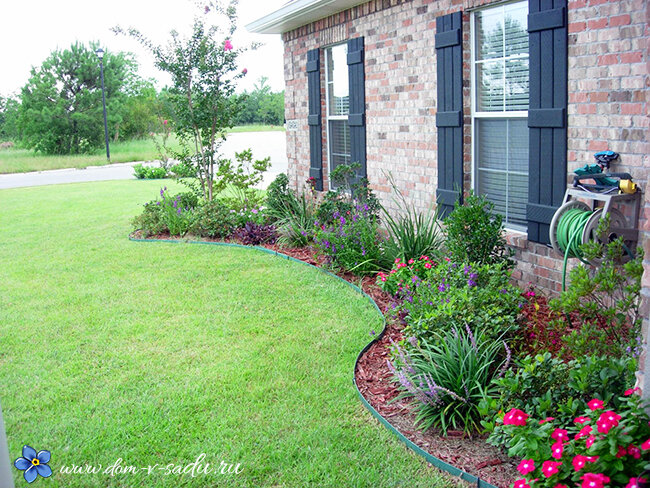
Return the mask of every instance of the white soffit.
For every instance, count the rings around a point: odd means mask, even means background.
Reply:
[[[246,29],[250,32],[264,34],[280,34],[294,29],[329,16],[360,4],[364,3],[369,0],[295,0],[285,5],[280,9],[246,25]]]

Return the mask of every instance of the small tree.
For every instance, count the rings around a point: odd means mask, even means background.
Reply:
[[[236,0],[231,0],[226,8],[215,2],[210,2],[204,8],[202,15],[195,17],[190,37],[182,38],[177,31],[171,31],[171,41],[165,46],[155,45],[138,30],[132,28],[126,31],[152,53],[156,67],[172,76],[172,85],[169,90],[169,99],[174,115],[174,130],[184,148],[177,156],[184,164],[193,168],[199,181],[203,195],[209,201],[229,182],[230,172],[226,170],[231,161],[219,158],[219,147],[225,138],[225,130],[233,126],[238,109],[238,97],[233,96],[237,80],[246,75],[246,70],[240,71],[237,66],[237,56],[256,45],[235,48],[230,41],[236,29]],[[223,29],[217,25],[210,25],[207,20],[210,14],[216,14],[227,27]],[[120,27],[113,29],[117,33],[124,33]]]

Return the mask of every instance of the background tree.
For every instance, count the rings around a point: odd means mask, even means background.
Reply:
[[[270,87],[267,83],[269,78],[262,76],[255,85],[251,93],[245,92],[237,97],[240,97],[241,108],[236,121],[238,125],[253,124],[257,123],[261,124],[282,125],[284,122],[284,92],[272,92]]]
[[[17,123],[20,104],[17,98],[11,96],[7,97],[0,96],[0,142],[5,141],[16,141],[19,139],[19,135]]]
[[[39,68],[32,68],[30,79],[22,89],[18,123],[23,145],[48,154],[73,154],[86,152],[104,144],[101,92],[100,66],[95,51],[97,44],[93,43],[88,47],[81,43],[75,43],[69,49],[53,51]],[[121,123],[125,96],[123,91],[126,81],[135,77],[136,65],[127,54],[107,52],[104,57],[104,70],[109,130],[114,134]]]

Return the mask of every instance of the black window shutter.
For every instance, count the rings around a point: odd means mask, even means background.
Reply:
[[[462,202],[463,176],[463,70],[462,47],[462,12],[457,12],[442,16],[436,18],[436,26],[435,45],[437,56],[437,108],[436,123],[438,135],[438,181],[437,198],[440,214],[443,218],[452,210],[456,201]]]
[[[548,244],[550,223],[555,210],[561,205],[566,188],[567,158],[567,94],[568,88],[567,51],[567,0],[529,0],[528,30],[529,34],[529,57],[530,96],[528,116],[529,138],[529,195],[527,209],[528,231],[528,240]]]
[[[322,150],[321,104],[320,69],[320,52],[318,48],[307,52],[307,61],[308,101],[309,110],[308,115],[309,136],[310,148],[310,167],[309,176],[315,179],[315,189],[319,191],[323,191]]]
[[[364,61],[364,37],[359,37],[348,40],[347,45],[348,54],[347,58],[349,81],[349,108],[348,123],[350,131],[350,137],[351,163],[360,163],[360,168],[357,172],[357,180],[363,178],[367,178],[366,161],[366,137],[365,114],[365,84]]]

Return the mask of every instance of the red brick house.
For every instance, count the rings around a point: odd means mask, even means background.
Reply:
[[[388,171],[409,200],[423,210],[437,201],[444,212],[471,189],[486,195],[505,218],[509,242],[517,252],[518,266],[515,277],[524,284],[530,281],[545,289],[560,289],[562,258],[548,246],[550,218],[562,202],[570,172],[592,161],[594,152],[608,149],[621,154],[614,171],[627,171],[646,190],[650,173],[648,134],[648,55],[650,4],[645,0],[376,0],[292,0],[279,10],[246,26],[252,32],[282,34],[284,45],[285,89],[289,178],[298,189],[310,176],[316,178],[319,189],[329,189],[328,173],[339,163],[359,162],[370,185],[387,206],[391,205]],[[644,309],[646,318],[650,309],[650,192],[644,191],[641,207],[639,243],[645,248]]]

